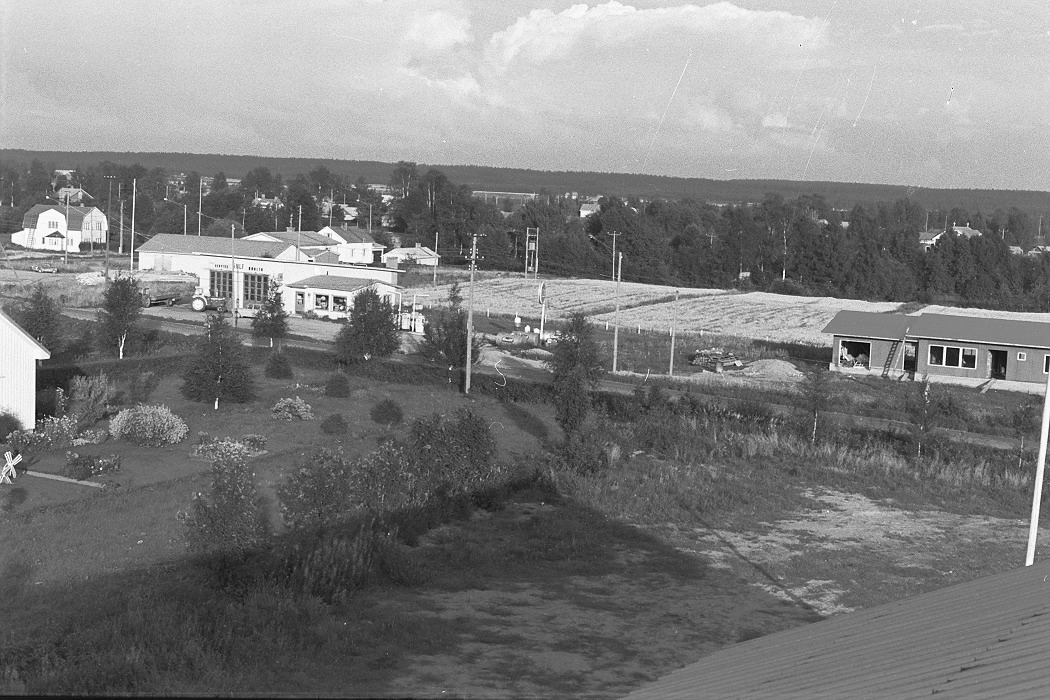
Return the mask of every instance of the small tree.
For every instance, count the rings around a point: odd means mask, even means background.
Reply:
[[[924,376],[921,383],[917,385],[915,395],[907,399],[906,406],[906,411],[912,423],[913,438],[916,444],[916,459],[921,460],[924,446],[934,426],[937,415],[937,406],[936,397],[931,395],[931,386],[928,376]]]
[[[828,373],[824,369],[817,367],[808,370],[801,386],[803,406],[812,419],[810,434],[810,443],[815,445],[818,427],[819,412],[827,407],[829,395],[829,388]]]
[[[1025,440],[1025,436],[1041,426],[1041,407],[1038,401],[1029,397],[1016,408],[1011,415],[1013,431],[1020,441],[1018,461],[1018,468],[1022,468]]]
[[[556,419],[568,438],[582,427],[590,408],[589,390],[596,388],[598,381],[604,372],[593,327],[582,314],[577,313],[571,318],[562,338],[555,347],[551,358],[547,363],[553,374],[553,379]]]
[[[269,534],[269,525],[255,486],[254,474],[246,461],[243,449],[224,444],[219,446],[212,468],[213,480],[211,494],[196,493],[190,512],[184,516],[188,528],[187,537],[189,548],[196,554],[219,556],[224,559],[242,558],[266,542]]]
[[[369,359],[373,357],[387,357],[400,347],[400,342],[396,315],[390,303],[380,298],[374,287],[360,291],[355,297],[348,324],[342,328],[336,338],[336,354],[339,362],[350,363],[360,359]]]
[[[282,297],[278,287],[275,285],[270,288],[266,300],[258,311],[252,322],[252,336],[258,338],[268,337],[270,341],[270,346],[274,347],[274,339],[282,340],[287,334],[288,328],[288,313],[284,310]]]
[[[133,344],[139,333],[138,324],[141,313],[141,291],[137,280],[129,276],[121,276],[112,281],[104,291],[102,308],[98,312],[99,327],[97,334],[98,343],[103,350],[115,350],[119,359],[123,359],[126,349]]]
[[[53,353],[57,352],[61,348],[62,330],[62,319],[59,306],[47,293],[42,286],[37,286],[30,298],[14,309],[14,317],[21,327]]]
[[[204,335],[198,340],[196,355],[183,375],[184,382],[180,390],[186,398],[200,402],[213,401],[216,410],[221,399],[241,403],[253,400],[256,394],[255,385],[243,346],[240,340],[222,315],[214,314],[208,316]]]
[[[466,366],[467,348],[467,314],[459,308],[447,308],[439,311],[424,324],[424,336],[419,349],[424,357],[451,367],[462,368]],[[472,339],[472,364],[480,361],[481,342],[475,335]]]

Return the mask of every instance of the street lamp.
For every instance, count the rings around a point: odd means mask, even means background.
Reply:
[[[187,234],[188,206],[174,200],[165,197],[164,201],[175,204],[184,208],[184,236],[188,235]]]

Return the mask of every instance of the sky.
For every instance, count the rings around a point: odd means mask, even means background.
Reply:
[[[695,2],[645,0],[580,3],[538,0],[188,0],[146,3],[129,0],[3,0],[0,4],[0,147],[48,150],[162,151],[483,165],[550,170],[622,172],[708,178],[870,182],[924,187],[1050,190],[1050,4],[1044,0],[834,0]]]

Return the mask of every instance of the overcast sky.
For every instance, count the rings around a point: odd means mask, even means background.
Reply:
[[[435,164],[476,164],[557,170],[594,170],[699,177],[881,182],[909,186],[1050,189],[1050,3],[1045,0],[821,0],[790,2],[763,0],[688,4],[662,0],[576,4],[546,0],[197,0],[158,2],[86,0],[0,0],[0,147],[54,150],[166,151],[413,161]]]

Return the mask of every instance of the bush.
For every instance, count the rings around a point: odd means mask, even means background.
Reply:
[[[65,449],[72,446],[78,434],[76,422],[71,416],[53,417],[49,416],[42,419],[38,424],[35,433],[30,433],[22,431],[13,431],[9,437],[11,443],[20,449],[35,447],[44,450],[50,450]]]
[[[274,419],[281,420],[289,420],[297,419],[306,421],[315,419],[311,410],[311,406],[298,396],[294,398],[285,398],[278,400],[271,410],[271,414]]]
[[[348,376],[340,371],[330,376],[325,386],[325,395],[331,397],[344,398],[350,396],[351,388]]]
[[[342,451],[319,448],[309,453],[295,465],[295,470],[277,487],[277,495],[281,505],[282,518],[288,527],[294,529],[314,528],[330,525],[348,517],[354,509],[353,501],[354,491],[351,475],[351,464]]]
[[[404,420],[403,412],[398,403],[391,399],[387,398],[380,401],[374,405],[370,412],[370,416],[373,421],[379,424],[389,426],[395,426],[400,424]]]
[[[163,405],[148,405],[140,404],[134,407],[122,410],[110,422],[110,432],[115,438],[125,440],[141,446],[157,447],[180,442],[187,436],[188,428],[185,422]]]
[[[246,434],[243,438],[242,442],[253,452],[261,452],[265,450],[267,442],[267,438],[265,435],[257,434]]]
[[[84,480],[94,476],[120,471],[123,459],[117,455],[111,455],[108,459],[97,455],[83,455],[73,452],[66,452],[66,458],[65,475],[76,480]]]
[[[438,414],[415,420],[409,430],[409,455],[413,466],[429,492],[451,495],[472,492],[491,475],[490,463],[495,453],[495,442],[490,433],[487,422],[468,409],[460,409],[454,419]]]
[[[335,413],[327,416],[323,419],[320,425],[322,431],[327,434],[334,435],[342,435],[347,432],[348,426],[343,416],[339,413]]]
[[[23,430],[22,424],[18,417],[9,411],[0,412],[0,442],[7,442],[12,433]]]
[[[97,377],[75,376],[71,381],[67,413],[75,418],[81,426],[87,427],[93,425],[104,417],[112,408],[112,404],[115,392],[106,375],[100,373]]]
[[[212,562],[221,566],[233,559],[243,558],[267,542],[269,535],[269,526],[256,491],[254,474],[248,466],[242,452],[231,446],[219,448],[212,469],[213,480],[211,495],[197,493],[194,497],[190,512],[180,514],[188,529],[187,542],[192,553],[214,558]]]
[[[291,379],[294,375],[291,365],[286,355],[282,352],[273,352],[268,358],[265,366],[264,373],[266,377],[277,379]]]
[[[196,444],[191,451],[192,455],[204,460],[213,461],[224,455],[234,455],[240,458],[246,459],[250,455],[252,451],[244,442],[228,438],[221,439],[212,439],[209,441]]]

